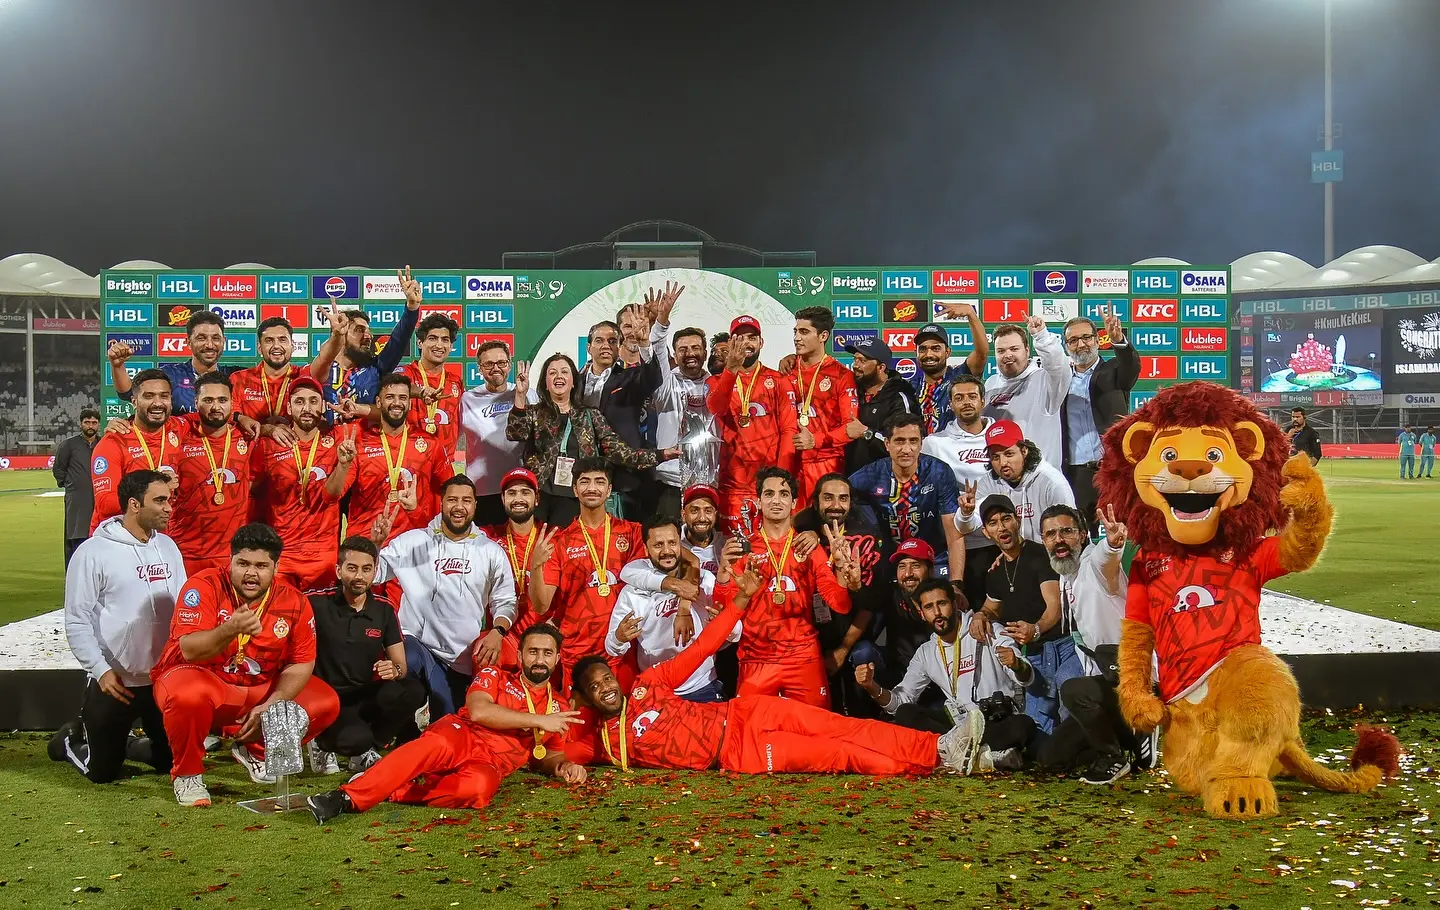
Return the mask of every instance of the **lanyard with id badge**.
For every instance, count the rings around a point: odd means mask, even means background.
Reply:
[[[576,458],[565,454],[568,450],[572,428],[578,412],[572,412],[567,418],[561,438],[552,481],[552,485],[557,488],[556,492],[573,497],[574,466]]]

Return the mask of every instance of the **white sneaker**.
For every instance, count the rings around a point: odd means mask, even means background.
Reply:
[[[1012,748],[997,751],[993,751],[988,747],[983,747],[980,751],[976,763],[975,771],[981,773],[988,773],[996,771],[1009,771],[1020,770],[1023,766],[1023,758],[1016,749]]]
[[[362,772],[368,769],[380,761],[382,757],[378,751],[371,749],[357,756],[348,757],[348,769],[353,772]]]
[[[211,807],[211,798],[201,775],[180,776],[173,779],[173,788],[178,802],[181,806],[192,807]]]
[[[206,752],[210,752],[217,751],[223,742],[222,738],[217,735],[211,734],[206,736],[203,745]]]
[[[429,703],[428,700],[418,709],[417,709],[414,716],[417,729],[422,732],[427,728],[431,720]]]
[[[253,783],[266,784],[275,784],[275,778],[267,774],[266,767],[264,760],[254,757],[243,743],[235,743],[232,748],[231,754],[240,765],[245,768]]]
[[[940,758],[945,765],[963,775],[968,775],[974,771],[977,758],[982,747],[985,723],[983,714],[978,710],[968,710],[961,722],[941,736],[938,742],[938,750]]]
[[[307,744],[307,750],[310,768],[313,773],[321,775],[339,774],[340,769],[336,753],[323,751],[313,740]]]

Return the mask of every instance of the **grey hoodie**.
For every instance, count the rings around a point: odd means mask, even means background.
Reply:
[[[150,685],[150,671],[160,655],[167,640],[177,595],[187,580],[182,558],[173,540],[163,533],[154,533],[148,542],[141,542],[126,529],[120,516],[104,521],[76,551],[66,574],[64,613],[66,635],[73,654],[90,677],[97,680],[112,669],[125,687]]]

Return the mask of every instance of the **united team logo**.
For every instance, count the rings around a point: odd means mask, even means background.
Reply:
[[[462,557],[447,557],[435,560],[435,572],[439,575],[469,575],[471,570],[470,561]]]
[[[137,575],[140,581],[151,582],[162,581],[171,577],[170,567],[165,563],[136,566]]]

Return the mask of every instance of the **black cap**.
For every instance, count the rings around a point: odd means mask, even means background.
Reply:
[[[949,346],[949,336],[947,331],[939,324],[931,323],[923,326],[916,334],[914,340],[917,344],[921,341],[928,337],[933,338]]]
[[[989,516],[997,511],[1002,511],[1012,515],[1018,514],[1011,499],[1004,494],[995,493],[987,496],[982,502],[979,508],[979,512],[982,523],[988,523]]]
[[[873,360],[881,361],[889,366],[892,360],[893,355],[889,347],[877,338],[873,337],[865,337],[852,344],[845,345],[844,350],[851,354],[859,354]]]

